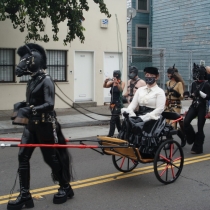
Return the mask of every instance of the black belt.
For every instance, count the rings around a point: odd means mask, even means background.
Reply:
[[[148,113],[153,111],[155,109],[153,108],[152,108],[144,106],[139,106],[139,109],[138,114],[140,115],[144,115]]]
[[[170,104],[169,107],[173,108],[177,108],[181,109],[182,107],[178,105],[174,104]]]
[[[53,113],[54,112],[50,112],[48,113],[40,113],[36,115],[31,115],[29,118],[29,123],[33,123],[37,124],[41,123],[45,123],[50,122],[51,124],[54,119],[55,121],[55,117]]]
[[[179,100],[172,100],[168,99],[168,103],[171,104],[181,104],[181,101]]]

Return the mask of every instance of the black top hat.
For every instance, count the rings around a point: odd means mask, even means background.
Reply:
[[[159,72],[157,68],[155,67],[146,67],[144,70],[145,73],[151,73],[149,74],[159,75]]]

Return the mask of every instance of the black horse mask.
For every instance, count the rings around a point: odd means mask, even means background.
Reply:
[[[193,79],[196,80],[205,80],[207,79],[207,75],[206,70],[204,66],[198,65],[194,63],[192,72],[193,74]]]
[[[18,77],[20,77],[24,75],[31,75],[40,70],[45,69],[47,68],[46,63],[46,54],[44,49],[39,45],[31,43],[28,44],[23,46],[19,48],[17,52],[20,57],[20,61],[16,68],[15,73]]]
[[[128,75],[130,79],[134,80],[135,78],[138,74],[138,69],[134,66],[129,66],[129,75]]]
[[[167,77],[171,80],[173,77],[175,72],[178,72],[177,68],[175,68],[175,64],[174,63],[173,67],[169,67],[167,71],[168,75],[169,74],[171,75]]]

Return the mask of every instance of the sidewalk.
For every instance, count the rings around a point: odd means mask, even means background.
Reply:
[[[103,116],[91,113],[86,111],[81,108],[77,109],[80,111],[96,119],[96,120],[90,118],[82,114],[71,108],[68,108],[64,109],[56,109],[57,117],[58,120],[62,127],[63,128],[85,127],[86,126],[108,125],[109,124],[110,116]],[[0,134],[11,133],[22,133],[23,129],[23,126],[16,125],[12,125],[12,120],[11,122],[10,118],[12,114],[12,110],[0,110]],[[86,109],[96,113],[110,115],[109,105],[103,105],[105,106],[90,107],[86,108]],[[183,113],[188,110],[190,103],[191,105],[191,100],[187,101],[183,101],[182,104],[183,108],[182,111]],[[197,124],[197,121],[196,119],[192,121],[193,126]],[[210,123],[210,120],[207,120],[206,123]]]

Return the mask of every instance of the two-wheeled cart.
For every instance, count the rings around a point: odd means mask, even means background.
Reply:
[[[4,138],[0,138],[0,142],[1,141],[7,142],[0,144],[1,148],[8,147],[45,147],[68,148],[79,148],[83,149],[88,148],[92,149],[102,154],[108,155],[112,155],[112,161],[116,169],[120,171],[125,173],[130,172],[136,168],[139,163],[143,163],[144,164],[149,163],[154,165],[154,171],[155,175],[159,181],[165,184],[170,184],[177,180],[181,173],[183,167],[184,161],[184,156],[182,148],[179,143],[172,138],[168,138],[176,134],[178,132],[169,124],[165,123],[165,119],[171,119],[173,123],[178,121],[183,120],[182,116],[176,113],[168,112],[162,112],[161,122],[155,121],[149,125],[149,129],[152,130],[150,133],[145,132],[138,132],[143,135],[137,135],[140,140],[140,142],[135,143],[135,135],[132,141],[132,120],[129,118],[125,118],[123,123],[126,128],[124,139],[107,137],[105,136],[97,136],[97,140],[66,140],[66,142],[70,142],[71,144],[62,145],[60,144],[14,144],[8,143],[10,141],[15,141],[20,142],[20,139]],[[145,126],[144,124],[138,122],[136,127],[137,131],[139,124],[143,131]],[[87,142],[97,142],[97,145],[87,145]],[[148,123],[146,128],[148,130]],[[143,139],[145,144],[142,143]],[[167,148],[169,144],[169,150]],[[154,134],[152,136],[149,134]]]

